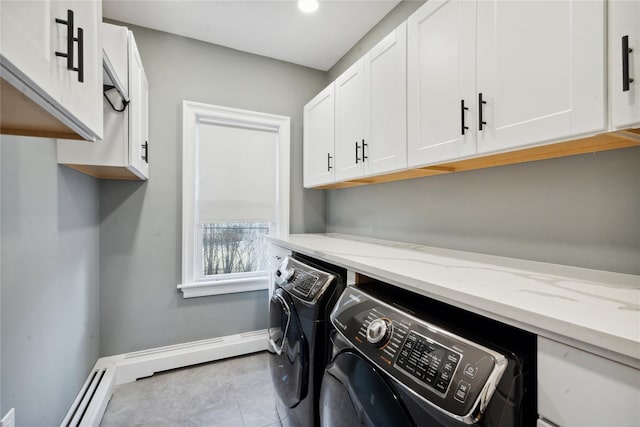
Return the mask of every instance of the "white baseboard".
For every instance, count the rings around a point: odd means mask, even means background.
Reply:
[[[116,368],[112,363],[99,359],[94,366],[62,422],[61,427],[75,426],[86,427],[94,427],[99,425],[114,388]]]
[[[230,357],[262,351],[267,349],[268,336],[266,330],[260,330],[240,334],[168,346],[103,358],[110,360],[117,366],[116,385],[132,382],[137,379],[150,376],[157,372],[218,360]]]
[[[267,330],[259,330],[246,333],[156,348],[130,353],[100,358],[85,383],[63,423],[65,427],[70,418],[76,419],[72,412],[82,399],[91,381],[91,377],[96,370],[106,370],[102,383],[96,390],[81,422],[70,425],[74,426],[98,426],[113,392],[113,388],[117,385],[133,382],[138,379],[150,376],[154,373],[256,352],[266,350],[268,339]]]

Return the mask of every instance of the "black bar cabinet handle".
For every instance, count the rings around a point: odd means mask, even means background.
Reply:
[[[365,147],[369,146],[366,144],[364,139],[362,139],[362,159],[363,163],[367,158],[368,160],[368,156],[365,155]]]
[[[482,131],[483,129],[483,125],[487,125],[487,122],[483,121],[483,105],[487,103],[487,102],[483,100],[483,94],[479,93],[478,97],[479,123],[479,130]]]
[[[466,112],[469,108],[464,106],[464,100],[461,100],[461,134],[464,135],[465,135],[465,131],[469,129],[468,126],[465,126],[465,110]]]
[[[67,53],[55,51],[55,55],[59,57],[63,57],[67,59],[67,69],[72,70],[74,69],[74,45],[73,47],[74,39],[74,12],[68,8],[67,13],[67,20],[56,18],[55,21],[58,24],[67,25]]]
[[[145,162],[146,163],[148,164],[149,163],[148,158],[149,160],[149,150],[148,141],[145,141],[145,143],[141,145],[144,149],[144,154],[142,157]]]
[[[327,159],[328,171],[331,171],[332,168],[331,163],[332,155],[331,157],[330,153],[327,153]]]
[[[633,49],[629,48],[629,35],[622,36],[622,92],[629,91],[630,85],[634,80],[629,77],[629,57],[631,52],[633,52]]]
[[[360,160],[358,151],[360,147],[359,148],[359,144],[356,140],[355,145],[355,163],[358,164]]]
[[[78,81],[82,83],[84,80],[84,49],[83,32],[83,28],[78,28],[78,37],[73,39],[78,43],[78,67],[72,70],[78,72]]]

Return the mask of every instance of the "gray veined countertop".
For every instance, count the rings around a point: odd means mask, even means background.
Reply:
[[[563,342],[640,369],[640,276],[595,270],[402,243],[369,239],[337,234],[293,234],[268,238],[275,244],[332,263],[385,282],[521,328],[545,337]]]

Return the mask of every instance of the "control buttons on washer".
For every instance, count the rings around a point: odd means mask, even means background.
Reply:
[[[464,403],[469,393],[471,388],[470,384],[462,380],[460,380],[454,394],[454,398],[459,401],[459,402]]]
[[[446,395],[447,391],[452,380],[460,359],[460,355],[432,340],[422,336],[413,331],[408,334],[406,341],[400,351],[400,355],[396,361],[396,366],[402,369],[418,380],[433,388],[438,392]]]
[[[390,320],[385,318],[378,318],[371,321],[368,325],[366,333],[367,341],[371,344],[377,347],[382,347],[388,342],[391,335],[392,328]]]
[[[463,371],[465,375],[471,378],[474,378],[476,374],[478,369],[477,366],[473,366],[467,363]]]
[[[442,379],[438,379],[435,384],[435,388],[442,393],[445,393],[447,389],[448,385],[448,382]]]
[[[453,363],[457,366],[457,365],[459,361],[459,356],[458,354],[453,352],[449,352],[447,355],[447,360]]]

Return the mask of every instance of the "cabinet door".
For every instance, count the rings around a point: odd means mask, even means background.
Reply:
[[[44,123],[40,122],[32,128],[23,128],[30,134],[41,136],[59,136],[67,133],[67,129],[85,139],[92,140],[103,137],[102,111],[102,58],[98,34],[102,11],[100,2],[70,1],[3,1],[0,8],[1,48],[3,70],[9,71],[6,75],[10,82],[59,122]],[[83,28],[83,58],[84,83],[78,82],[78,72],[68,68],[79,68],[80,55],[79,42],[71,40],[71,58],[59,55],[69,55],[69,33],[72,29],[71,37],[79,39],[78,28]],[[34,114],[29,106],[17,104],[26,109],[24,113],[30,117]],[[73,13],[72,23],[69,17],[69,10]]]
[[[478,106],[485,124],[478,123],[478,152],[491,152],[605,130],[604,4],[603,0],[585,1],[512,1],[486,0],[477,3],[477,90],[486,104]]]
[[[128,145],[129,163],[135,174],[142,178],[148,178],[149,143],[148,138],[148,84],[144,69],[133,34],[129,32],[129,93],[130,97],[129,112],[129,141]]]
[[[304,187],[312,187],[334,182],[334,115],[335,109],[334,82],[317,95],[304,107],[303,150]]]
[[[609,68],[610,72],[609,79],[610,84],[609,89],[611,104],[611,123],[614,129],[619,129],[629,127],[636,127],[640,125],[640,1],[612,0],[609,4]],[[625,37],[627,50],[623,53]],[[623,85],[625,77],[628,85]]]
[[[335,176],[337,181],[342,181],[363,176],[364,166],[362,158],[362,146],[364,138],[365,101],[364,92],[365,88],[364,67],[364,61],[361,59],[335,80],[336,102],[335,137],[336,169]]]
[[[538,410],[540,418],[547,420],[558,426],[640,426],[640,371],[630,367],[539,336],[538,341]]]
[[[378,174],[403,169],[407,167],[406,152],[407,119],[406,113],[407,89],[406,84],[407,28],[406,21],[374,47],[365,57],[365,81],[367,85],[365,92],[366,117],[364,138],[366,146],[363,157],[366,175]]]
[[[74,44],[75,55],[74,62],[74,67],[82,70],[82,81],[80,81],[80,71],[74,72],[61,73],[62,95],[62,105],[67,111],[100,139],[103,137],[103,123],[102,82],[103,78],[102,55],[102,45],[100,41],[100,27],[102,19],[102,7],[100,2],[94,1],[77,1],[52,2],[60,5],[61,10],[60,14],[69,10],[74,11],[74,30],[76,38],[80,38],[79,32],[82,31],[82,47],[79,41]]]
[[[0,17],[1,21],[0,30],[1,50],[3,65],[10,67],[14,72],[18,71],[38,86],[54,100],[61,102],[61,88],[58,82],[59,74],[66,71],[66,58],[56,57],[53,52],[58,51],[66,54],[66,26],[54,23],[56,18],[66,20],[66,12],[62,13],[56,2],[40,1],[35,2],[13,1],[3,1],[0,7]]]
[[[408,18],[408,167],[421,166],[470,155],[476,153],[476,93],[475,88],[476,70],[475,57],[476,7],[475,2],[460,0],[431,0]]]

